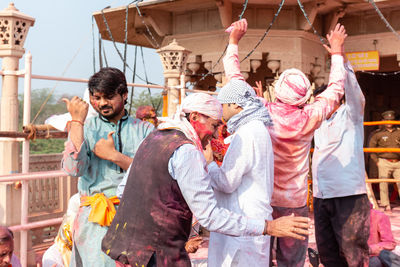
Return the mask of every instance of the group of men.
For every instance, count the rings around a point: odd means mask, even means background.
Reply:
[[[89,79],[90,103],[99,114],[85,122],[89,104],[77,97],[64,100],[71,115],[69,136],[63,156],[62,167],[68,174],[79,177],[80,206],[73,228],[73,246],[70,266],[191,266],[185,246],[189,236],[193,216],[211,232],[207,266],[268,266],[271,260],[270,249],[276,237],[276,257],[278,266],[304,266],[308,241],[307,177],[309,170],[308,161],[312,138],[315,133],[315,150],[313,158],[314,193],[317,243],[322,263],[326,266],[368,266],[369,206],[365,188],[363,152],[363,113],[365,101],[350,64],[344,62],[344,41],[347,36],[344,27],[338,24],[327,36],[330,46],[325,46],[332,58],[329,83],[325,91],[320,93],[312,104],[306,104],[311,95],[310,81],[301,71],[294,69],[284,70],[275,86],[276,103],[266,103],[241,76],[238,55],[238,43],[247,31],[247,20],[239,20],[232,25],[224,66],[228,82],[220,91],[217,98],[201,93],[187,96],[172,117],[161,122],[156,129],[146,121],[129,117],[124,107],[127,97],[127,85],[123,73],[113,68],[103,68]],[[227,124],[227,130],[231,135],[224,140],[230,145],[220,166],[214,162],[210,139],[214,138],[222,118]],[[153,122],[156,117],[153,113],[147,119]],[[345,94],[345,103],[340,104]]]

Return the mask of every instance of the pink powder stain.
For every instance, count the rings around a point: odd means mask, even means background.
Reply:
[[[301,86],[297,86],[296,84],[289,82],[291,81],[285,80],[285,82],[289,87],[293,89],[293,91],[297,93],[297,94],[301,96],[305,96],[306,92],[306,88]],[[303,76],[302,78],[304,82],[305,85],[307,83],[305,82]]]
[[[198,121],[192,121],[191,123],[193,127],[198,135],[201,141],[204,150],[209,140],[213,137],[213,133],[207,125]]]
[[[95,109],[98,109],[98,103],[95,101],[90,101],[92,105]]]

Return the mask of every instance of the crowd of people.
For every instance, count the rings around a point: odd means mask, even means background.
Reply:
[[[87,120],[89,104],[80,98],[64,99],[71,117],[68,125],[69,135],[63,154],[62,167],[69,175],[79,177],[78,194],[58,233],[53,250],[43,257],[43,266],[191,266],[188,252],[194,252],[201,242],[199,238],[190,240],[193,219],[211,232],[208,253],[208,266],[271,266],[273,248],[277,266],[304,267],[310,228],[309,210],[306,204],[310,149],[313,138],[315,143],[312,165],[315,227],[316,242],[320,261],[325,266],[396,266],[397,255],[390,252],[396,245],[386,216],[381,212],[372,210],[367,196],[363,148],[363,124],[365,100],[352,68],[344,56],[344,42],[347,36],[344,27],[339,24],[326,36],[329,43],[325,48],[331,56],[331,68],[328,86],[314,93],[314,103],[307,103],[312,94],[311,85],[306,75],[298,69],[288,69],[281,74],[275,86],[276,102],[268,102],[256,94],[256,90],[247,83],[241,74],[238,55],[238,44],[247,31],[247,21],[243,19],[232,24],[226,55],[223,60],[227,82],[216,98],[203,93],[197,93],[186,96],[173,116],[158,121],[155,110],[149,106],[138,108],[135,118],[130,117],[125,109],[128,91],[124,74],[116,68],[103,68],[91,77],[88,84],[90,104],[98,114]],[[376,156],[381,177],[400,175],[399,154],[381,153]],[[370,139],[371,146],[389,146],[394,142],[399,142],[400,131],[387,126],[386,131],[378,132]],[[388,211],[387,187],[381,188],[381,203]],[[0,227],[0,250],[5,237],[6,243],[10,235]]]

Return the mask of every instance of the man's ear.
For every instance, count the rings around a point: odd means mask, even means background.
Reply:
[[[199,120],[199,113],[197,112],[191,112],[189,115],[189,122],[195,121]]]
[[[232,104],[234,109],[242,109],[242,107],[241,107],[237,104],[233,103],[235,104]]]

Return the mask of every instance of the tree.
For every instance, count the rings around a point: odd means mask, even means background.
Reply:
[[[64,149],[64,145],[65,139],[38,139],[30,142],[30,150],[32,154],[61,153]],[[62,114],[67,112],[66,106],[59,96],[51,95],[39,114],[33,124],[43,124],[45,120],[49,117],[54,114]],[[51,91],[49,88],[45,88],[41,89],[32,90],[31,95],[31,123],[38,112],[40,108],[49,95]],[[19,129],[22,130],[23,114],[23,94],[19,94]]]
[[[160,94],[155,94],[151,95],[147,92],[146,91],[142,91],[137,98],[133,99],[132,102],[132,108],[131,113],[130,113],[133,117],[136,112],[137,108],[140,106],[149,105],[154,107],[158,116],[161,116],[162,110],[162,95]]]

